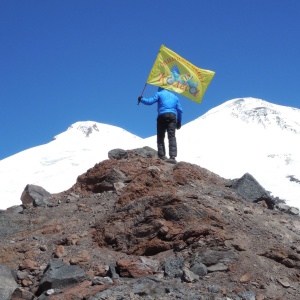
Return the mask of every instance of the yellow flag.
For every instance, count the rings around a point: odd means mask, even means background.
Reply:
[[[194,65],[173,51],[162,45],[160,48],[158,55],[147,79],[147,83],[157,86],[159,86],[169,90],[174,91],[200,104],[207,88],[215,74],[215,72],[198,68]]]

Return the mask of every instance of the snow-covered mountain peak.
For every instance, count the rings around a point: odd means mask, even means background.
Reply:
[[[78,139],[79,137],[83,138],[87,138],[94,134],[95,132],[99,132],[99,127],[103,126],[105,127],[109,127],[109,125],[105,124],[103,124],[91,121],[79,121],[69,126],[66,131],[54,137],[53,140],[55,140],[60,139],[63,135],[64,139],[67,136],[72,137],[70,136],[74,137],[74,134]]]
[[[268,102],[257,98],[248,97],[246,98],[239,98],[230,100],[219,106],[207,112],[203,117],[206,118],[213,114],[219,113],[224,114],[228,114],[235,119],[239,119],[246,123],[250,124],[257,125],[263,128],[272,128],[277,130],[281,130],[292,133],[300,134],[300,110],[295,108],[287,107],[274,104]]]
[[[70,142],[75,142],[79,140],[84,140],[84,143],[89,142],[96,141],[110,139],[111,136],[119,136],[121,140],[130,139],[136,139],[138,140],[142,138],[136,136],[129,132],[119,127],[93,121],[81,121],[73,124],[69,126],[67,130],[54,137],[53,140],[56,140],[66,142],[67,140]]]
[[[85,137],[89,137],[92,133],[96,131],[99,132],[99,130],[97,124],[97,123],[90,121],[87,121],[83,122],[79,122],[75,123],[68,128],[68,130],[76,129],[77,130],[81,132],[82,132]]]

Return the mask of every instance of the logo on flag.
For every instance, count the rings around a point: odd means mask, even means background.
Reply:
[[[215,74],[215,72],[198,68],[194,65],[173,51],[162,45],[160,49],[154,64],[147,79],[147,83],[167,89],[178,93],[200,104],[207,88]]]

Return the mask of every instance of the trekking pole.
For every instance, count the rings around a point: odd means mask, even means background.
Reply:
[[[146,82],[142,92],[141,95],[142,97],[143,95],[143,94],[147,85],[147,82]],[[139,101],[138,104],[136,105],[139,105]]]

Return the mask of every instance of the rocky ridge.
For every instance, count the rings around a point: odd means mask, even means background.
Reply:
[[[172,164],[159,160],[155,150],[146,147],[127,151],[118,149],[108,152],[109,159],[101,162],[78,177],[77,182],[66,192],[51,195],[41,187],[28,185],[22,195],[23,205],[10,208],[0,213],[0,299],[93,299],[220,299],[227,300],[298,299],[300,290],[299,280],[300,276],[300,226],[299,211],[286,205],[279,199],[275,199],[249,174],[232,181],[221,177],[199,166],[184,162]]]

